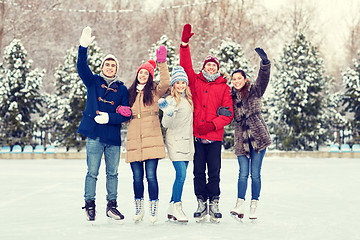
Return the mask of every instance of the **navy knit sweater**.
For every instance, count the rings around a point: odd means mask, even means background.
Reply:
[[[87,48],[80,46],[78,53],[77,67],[78,73],[87,88],[87,100],[86,105],[81,122],[78,129],[78,133],[87,137],[94,139],[99,137],[100,142],[111,145],[120,146],[121,144],[121,137],[120,132],[122,123],[131,119],[129,117],[125,117],[117,113],[116,112],[116,108],[120,105],[125,106],[129,106],[127,87],[120,81],[115,81],[109,86],[103,78],[96,74],[92,73],[87,63]],[[106,124],[99,124],[95,122],[94,118],[97,114],[97,111],[109,113],[109,122]]]

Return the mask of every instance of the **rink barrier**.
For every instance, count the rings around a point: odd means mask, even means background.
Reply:
[[[267,151],[265,157],[277,157],[282,158],[280,157],[289,158],[359,158],[360,161],[360,152],[328,152],[312,151],[314,152],[308,151]],[[52,154],[40,153],[4,153],[0,154],[0,159],[45,159],[67,159],[71,160],[76,159],[86,159],[86,152],[82,151],[83,152],[56,152]],[[222,159],[235,159],[236,155],[232,152],[222,152]],[[125,159],[126,153],[122,151],[121,155],[121,159]]]

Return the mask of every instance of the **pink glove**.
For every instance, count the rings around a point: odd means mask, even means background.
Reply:
[[[163,45],[162,44],[159,48],[159,49],[156,50],[156,54],[157,60],[159,63],[162,63],[166,61],[167,54],[167,50],[165,46]]]
[[[206,134],[215,130],[215,125],[211,122],[206,122],[206,123],[198,127],[198,130],[199,134],[203,135],[207,135]]]
[[[131,116],[132,112],[131,113],[131,108],[127,106],[118,106],[116,110],[116,112],[122,115],[123,116],[127,117]]]
[[[187,25],[184,25],[182,35],[182,39],[181,37],[182,42],[188,43],[190,39],[194,34],[195,33],[191,33],[191,28],[193,27],[189,24],[185,24]]]

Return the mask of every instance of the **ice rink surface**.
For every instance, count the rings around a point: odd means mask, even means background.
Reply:
[[[283,158],[265,157],[262,169],[262,189],[258,210],[258,221],[250,222],[246,210],[244,223],[233,220],[229,213],[235,204],[237,187],[238,164],[236,159],[223,159],[221,171],[221,185],[220,210],[224,216],[219,224],[207,223],[196,223],[192,217],[197,205],[196,199],[193,193],[192,176],[193,164],[189,164],[183,195],[183,208],[189,219],[189,223],[185,225],[168,222],[166,213],[175,172],[169,159],[161,159],[158,166],[159,194],[159,220],[155,225],[149,223],[147,185],[145,181],[145,192],[146,210],[144,221],[138,224],[133,223],[134,205],[132,183],[132,173],[129,165],[122,158],[119,169],[118,204],[120,210],[126,217],[122,225],[108,223],[105,213],[106,201],[104,161],[102,164],[98,180],[96,205],[97,219],[92,225],[85,220],[83,194],[86,171],[86,160],[80,160],[0,160],[0,240],[15,240],[45,240],[137,239],[197,239],[234,239],[265,240],[270,239],[283,240],[343,240],[360,240],[360,175],[360,159]],[[249,187],[246,202],[248,211],[250,196]]]

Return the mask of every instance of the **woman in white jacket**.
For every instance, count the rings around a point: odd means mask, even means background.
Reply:
[[[193,104],[190,90],[188,86],[188,79],[184,69],[180,66],[178,66],[173,69],[170,86],[171,94],[164,99],[159,99],[159,105],[163,112],[162,125],[167,128],[165,141],[169,156],[169,157],[172,162],[176,172],[176,177],[173,185],[171,198],[168,211],[168,219],[180,222],[188,222],[188,220],[182,209],[181,197],[186,176],[186,172],[189,161],[193,160],[194,151],[193,132]]]

